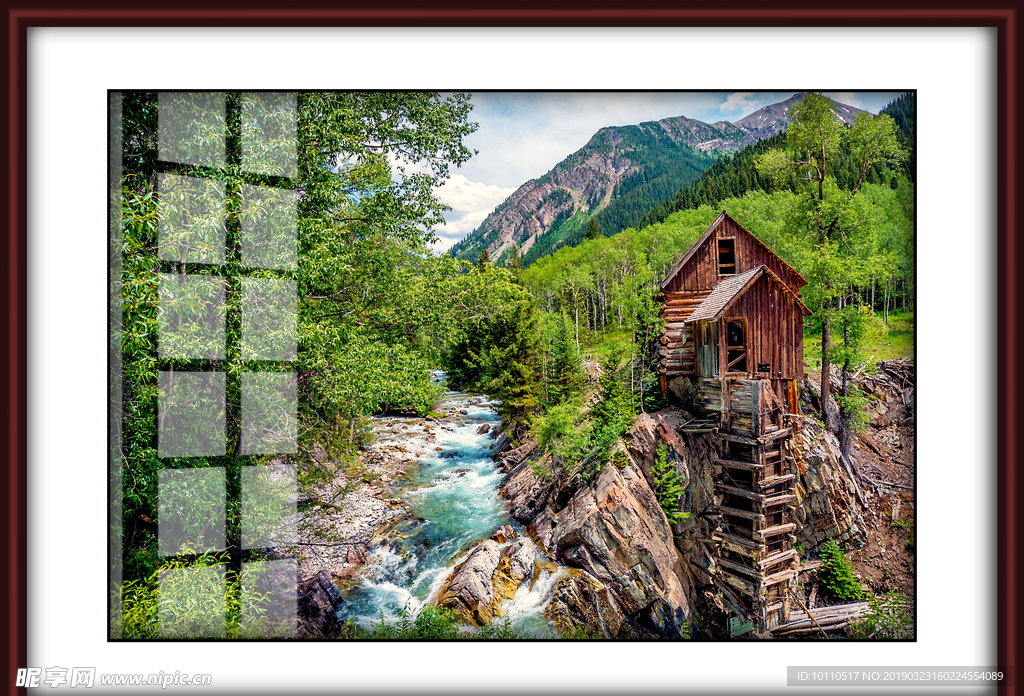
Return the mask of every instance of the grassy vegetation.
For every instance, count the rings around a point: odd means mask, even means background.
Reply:
[[[884,360],[914,357],[914,327],[915,317],[913,311],[890,311],[888,326],[882,322],[880,314],[876,314],[876,321],[872,331],[867,335],[864,348],[862,352],[871,358],[872,363]],[[804,335],[804,357],[810,371],[820,370],[821,344],[821,328],[819,323],[812,326],[805,326]]]
[[[580,338],[581,342],[580,354],[584,360],[594,360],[601,362],[612,356],[626,354],[632,341],[632,331],[608,331],[602,341],[599,333],[596,340],[589,332],[581,332]]]
[[[406,605],[400,613],[397,621],[386,622],[382,613],[379,622],[373,622],[369,630],[361,629],[351,618],[343,625],[340,638],[345,639],[422,640],[444,640],[465,639],[488,640],[512,640],[523,638],[512,626],[508,619],[502,620],[472,631],[464,631],[465,625],[461,623],[454,612],[449,609],[427,604],[417,611]]]

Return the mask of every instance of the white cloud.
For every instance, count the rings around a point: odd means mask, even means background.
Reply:
[[[853,92],[830,92],[825,95],[839,103],[858,108],[864,109],[865,107],[860,94]]]
[[[728,95],[727,99],[719,106],[719,112],[726,114],[733,114],[740,113],[744,116],[762,107],[768,102],[764,101],[763,94],[757,95],[751,92],[735,92]]]
[[[453,209],[445,214],[446,224],[434,230],[440,238],[434,246],[434,251],[443,252],[478,227],[492,210],[516,190],[469,180],[464,175],[455,173],[436,192],[440,201]]]

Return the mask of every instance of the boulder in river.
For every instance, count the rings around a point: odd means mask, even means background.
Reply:
[[[478,545],[463,562],[457,566],[441,588],[436,601],[436,605],[453,610],[459,618],[466,622],[481,626],[489,624],[493,616],[491,605],[494,598],[494,589],[491,578],[501,559],[499,544],[491,540],[486,540]]]
[[[484,422],[476,431],[477,434],[486,434],[490,432],[491,428],[490,424]]]
[[[564,576],[555,582],[549,594],[549,601],[544,611],[544,618],[553,623],[563,637],[579,637],[632,639],[638,637],[629,619],[622,610],[609,588],[585,571],[573,568],[566,571]]]
[[[491,610],[493,616],[501,616],[499,606],[502,601],[513,598],[517,590],[524,580],[532,573],[537,552],[537,548],[531,539],[527,537],[520,537],[503,550],[500,560],[492,576],[492,584],[494,591]]]
[[[329,639],[338,637],[340,625],[335,612],[342,602],[340,591],[329,573],[322,569],[313,577],[300,585],[297,609],[299,618],[298,627],[298,637],[302,638]]]
[[[494,540],[501,544],[506,543],[515,539],[519,536],[515,529],[510,525],[502,525],[490,535],[490,539]]]

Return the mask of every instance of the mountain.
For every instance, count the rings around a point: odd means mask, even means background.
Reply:
[[[491,258],[500,262],[517,244],[525,265],[561,246],[579,244],[589,219],[595,216],[605,235],[639,224],[648,212],[666,202],[711,167],[722,153],[733,153],[785,129],[790,105],[805,98],[802,92],[785,101],[764,107],[733,123],[722,121],[711,124],[681,116],[632,125],[601,128],[583,148],[573,153],[540,178],[526,182],[494,210],[475,231],[451,248],[452,255],[473,261],[485,247]],[[861,110],[839,103],[836,114],[849,124]]]
[[[761,190],[772,194],[777,186],[756,171],[756,158],[771,149],[784,148],[786,136],[782,130],[754,143],[728,157],[719,158],[711,167],[669,199],[650,209],[644,214],[637,228],[662,222],[674,212],[697,208],[703,205],[717,206],[724,199],[741,196],[749,190]],[[891,116],[895,120],[897,139],[910,155],[901,169],[911,182],[915,181],[916,166],[915,141],[915,100],[913,94],[904,94],[885,106],[879,113]],[[847,190],[854,186],[859,177],[859,172],[848,148],[843,147],[832,161],[837,184]],[[760,116],[762,123],[770,123],[770,119],[778,118],[778,112],[772,113],[773,107],[766,107],[744,119],[747,128],[755,128],[758,121],[751,117]],[[884,181],[886,165],[876,164],[867,173],[866,179],[870,184]],[[854,115],[860,110],[840,106]]]

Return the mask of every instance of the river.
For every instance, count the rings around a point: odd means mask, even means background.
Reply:
[[[392,485],[392,494],[408,502],[415,520],[394,531],[387,541],[370,550],[360,583],[347,594],[338,612],[341,621],[351,618],[366,629],[374,622],[397,620],[404,606],[414,613],[434,598],[453,568],[466,557],[475,544],[488,538],[499,526],[510,525],[522,534],[522,527],[509,518],[505,501],[497,494],[504,477],[491,455],[495,442],[492,431],[500,425],[499,416],[486,396],[447,391],[439,408],[449,414],[428,431],[422,418],[389,416],[374,418],[375,447],[398,444],[423,454]],[[515,596],[500,606],[502,616],[522,637],[557,638],[557,631],[541,616],[550,590],[562,573],[561,568],[553,572],[537,566],[532,577],[523,582]],[[478,432],[485,423],[492,432]],[[538,559],[548,560],[538,552]]]

